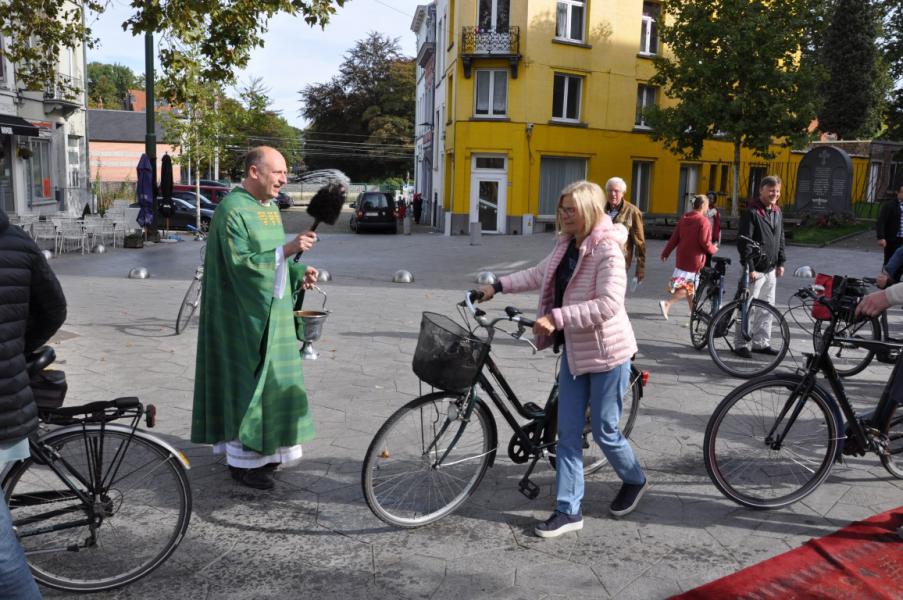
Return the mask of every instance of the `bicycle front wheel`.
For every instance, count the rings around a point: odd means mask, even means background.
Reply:
[[[367,504],[377,517],[392,525],[408,528],[422,526],[445,517],[464,503],[480,483],[496,450],[494,446],[492,415],[481,400],[477,400],[469,420],[463,420],[467,397],[444,392],[438,392],[415,399],[390,416],[378,431],[366,452],[362,473],[362,487]]]
[[[851,322],[839,321],[836,327],[835,336],[830,353],[831,359],[840,377],[848,377],[858,374],[868,366],[875,356],[875,351],[856,346],[848,342],[843,342],[836,338],[847,338],[867,340],[882,340],[882,331],[880,323],[876,317],[871,319]],[[813,326],[813,346],[816,353],[820,351],[823,333],[829,322],[821,320],[816,320]]]
[[[193,315],[200,305],[201,287],[201,278],[195,277],[192,281],[181,303],[176,323],[176,334],[180,334],[181,332],[185,331]]]
[[[708,422],[704,439],[705,467],[714,484],[726,497],[743,506],[755,509],[779,508],[794,503],[814,491],[828,476],[838,452],[838,426],[827,395],[817,387],[803,397],[794,393],[803,377],[792,375],[774,375],[743,384],[722,400]],[[800,412],[779,444],[775,439],[785,431],[789,417],[800,403]],[[787,414],[778,422],[786,406]]]
[[[693,310],[691,314],[689,326],[691,342],[694,348],[701,351],[707,344],[707,335],[709,325],[713,316],[717,311],[717,303],[718,289],[710,283],[703,285],[694,298]]]
[[[624,437],[628,439],[634,425],[639,409],[641,394],[641,373],[635,366],[631,365],[630,374],[630,383],[622,401],[622,409],[619,424],[619,429]],[[595,473],[608,463],[600,447],[593,438],[592,430],[591,411],[587,406],[582,439],[584,471],[585,476]],[[557,440],[557,405],[559,401],[557,390],[545,409],[553,411],[546,425],[544,442],[548,443]],[[549,452],[549,463],[553,469],[557,468],[556,463],[555,449],[551,448]]]
[[[86,504],[70,490],[48,464],[31,457],[16,464],[4,480],[4,491],[18,536],[35,579],[48,587],[75,592],[97,592],[127,585],[150,573],[167,559],[179,544],[188,527],[192,502],[189,483],[184,468],[165,448],[151,441],[120,430],[90,430],[52,433],[41,440],[53,450],[51,461],[88,500]]]
[[[748,332],[751,336],[757,327],[771,330],[771,343],[770,352],[765,352],[752,346],[750,342],[743,339],[742,332],[741,301],[735,300],[721,308],[714,316],[709,327],[708,336],[709,353],[717,366],[730,375],[741,378],[750,378],[765,374],[772,370],[782,361],[788,350],[790,338],[789,326],[779,311],[766,302],[754,298],[750,304],[747,318],[748,324]],[[750,350],[748,357],[744,355],[743,348]]]

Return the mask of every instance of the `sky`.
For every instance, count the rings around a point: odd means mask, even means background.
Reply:
[[[248,67],[237,74],[238,86],[248,83],[252,77],[260,77],[273,101],[272,107],[296,127],[305,127],[305,121],[298,113],[301,107],[299,91],[308,84],[326,82],[336,74],[345,54],[357,40],[364,39],[372,30],[398,40],[403,54],[412,57],[416,55],[416,37],[410,28],[417,5],[427,4],[429,0],[348,0],[333,16],[325,30],[307,25],[302,18],[293,18],[280,13],[269,24],[265,47],[253,50]],[[98,46],[87,51],[88,62],[117,63],[127,66],[139,75],[144,73],[144,39],[122,31],[121,25],[132,13],[128,0],[111,0],[108,9],[89,23],[95,37],[99,38]]]

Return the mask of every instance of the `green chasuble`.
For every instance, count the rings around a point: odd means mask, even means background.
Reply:
[[[294,323],[292,293],[301,284],[306,266],[287,257],[288,282],[282,299],[273,298],[276,269],[275,250],[286,242],[280,214],[275,202],[265,207],[242,188],[235,188],[219,203],[211,223],[206,247],[198,339],[191,440],[196,443],[216,443],[239,439],[244,447],[264,455],[272,454],[281,446],[291,446],[312,439],[314,431],[309,411]]]

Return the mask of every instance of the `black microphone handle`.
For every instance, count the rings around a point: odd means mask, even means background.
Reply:
[[[318,219],[315,219],[310,231],[315,231],[317,228],[320,222]],[[299,251],[295,256],[294,258],[294,262],[296,263],[300,261],[301,256],[303,253],[303,251]]]

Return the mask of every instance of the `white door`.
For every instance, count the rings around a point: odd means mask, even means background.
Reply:
[[[471,188],[470,222],[480,222],[482,233],[505,233],[506,217],[506,187],[507,176],[503,174],[493,174],[475,173],[472,175]]]

